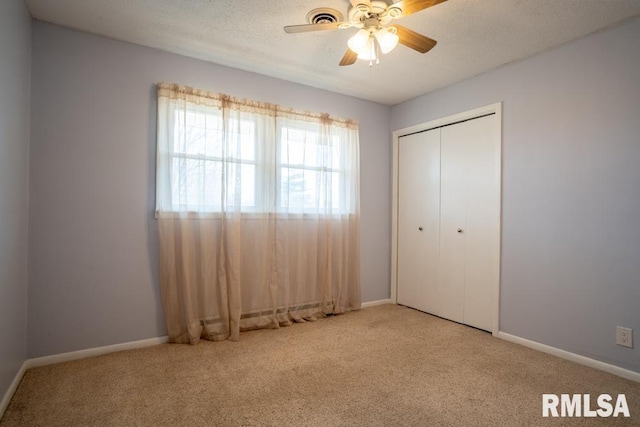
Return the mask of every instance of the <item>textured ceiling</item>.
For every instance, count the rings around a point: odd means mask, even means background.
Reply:
[[[451,0],[394,22],[437,40],[438,44],[431,52],[420,54],[400,45],[387,55],[383,55],[379,65],[370,68],[368,62],[359,60],[353,66],[339,67],[338,63],[345,52],[347,39],[358,30],[353,29],[287,34],[283,30],[284,25],[306,24],[306,14],[313,8],[330,7],[339,10],[346,18],[349,0],[32,0],[24,0],[34,18],[75,29],[172,52],[390,105],[396,104],[511,62],[533,55],[640,14],[640,0]]]

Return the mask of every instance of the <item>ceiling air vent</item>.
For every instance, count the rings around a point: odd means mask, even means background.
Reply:
[[[343,15],[338,11],[334,9],[330,8],[318,8],[309,12],[306,17],[307,21],[311,24],[321,24],[341,22],[343,21]]]

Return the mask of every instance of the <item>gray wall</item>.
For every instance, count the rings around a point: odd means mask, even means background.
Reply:
[[[165,334],[158,289],[158,243],[154,218],[155,128],[155,82],[172,82],[296,108],[323,112],[360,120],[361,143],[362,277],[364,302],[389,298],[390,244],[390,107],[142,47],[68,30],[49,24],[33,22],[33,45],[30,225],[29,331],[28,356],[34,357],[160,336]]]
[[[636,371],[640,369],[640,18],[615,28],[595,34],[553,50],[393,107],[391,126],[395,130],[503,100],[503,171],[501,296],[500,329],[505,332]],[[635,349],[623,348],[615,345],[615,325],[635,328]]]
[[[5,393],[26,357],[27,327],[27,225],[28,191],[29,113],[31,38],[30,16],[22,0],[2,0],[0,4],[0,400]]]

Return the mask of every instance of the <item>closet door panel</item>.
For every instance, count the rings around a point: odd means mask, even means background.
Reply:
[[[467,182],[466,186],[465,273],[465,290],[464,323],[485,330],[492,330],[494,300],[494,285],[498,281],[500,218],[499,138],[495,114],[459,124],[457,130],[458,136],[465,145],[466,159],[465,166]]]
[[[459,322],[463,322],[464,307],[465,259],[465,238],[464,233],[466,228],[465,215],[467,190],[466,185],[466,144],[459,137],[458,124],[441,128],[441,208],[439,277],[437,290],[440,295],[441,307],[441,316]]]
[[[398,168],[398,202],[397,300],[400,304],[438,315],[437,273],[439,247],[440,195],[440,129],[400,137],[398,148],[399,159]]]

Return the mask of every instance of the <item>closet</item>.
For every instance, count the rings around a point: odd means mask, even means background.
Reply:
[[[396,134],[396,165],[394,196],[395,283],[397,303],[488,331],[497,331],[500,243],[500,118],[499,105],[487,111],[467,112],[463,120],[453,118],[422,130]]]

